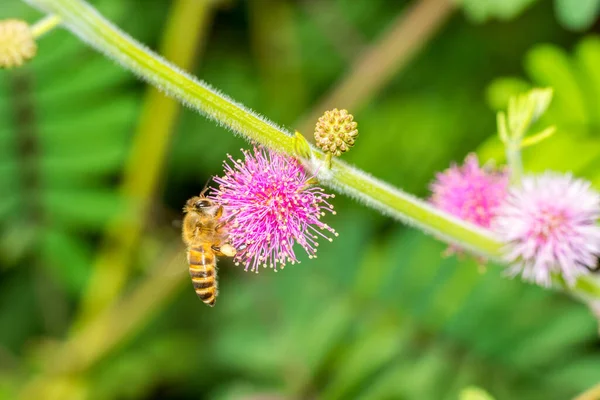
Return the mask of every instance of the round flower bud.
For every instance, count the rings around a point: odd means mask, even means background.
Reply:
[[[347,110],[343,109],[342,110],[334,109],[325,113],[319,119],[315,128],[315,135],[316,145],[325,152],[336,156],[340,156],[344,152],[348,151],[353,145],[358,134],[357,123],[353,121],[353,115],[349,114]]]
[[[23,21],[11,19],[0,21],[0,68],[10,68],[20,66],[26,61],[32,58],[36,54],[37,46],[34,39],[28,24]]]

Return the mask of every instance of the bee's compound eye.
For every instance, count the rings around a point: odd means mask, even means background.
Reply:
[[[196,207],[199,208],[207,208],[212,206],[212,202],[207,200],[201,200],[196,202]]]

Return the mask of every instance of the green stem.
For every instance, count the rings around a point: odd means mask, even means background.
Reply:
[[[520,143],[514,143],[510,141],[506,143],[506,152],[507,162],[510,172],[510,181],[513,186],[519,185],[523,174],[523,168],[521,156],[521,147]]]
[[[35,39],[39,38],[53,29],[58,26],[62,22],[61,18],[55,15],[48,15],[40,20],[30,27],[31,33]]]
[[[319,176],[320,181],[352,197],[368,206],[394,218],[419,228],[434,235],[440,239],[460,246],[487,257],[495,259],[500,259],[502,245],[491,231],[483,229],[454,217],[409,194],[387,184],[334,158],[332,162],[332,167],[329,171],[324,168],[319,168]]]
[[[298,139],[288,131],[260,116],[177,68],[124,33],[104,18],[92,7],[82,0],[24,0],[33,5],[62,18],[66,27],[84,40],[155,86],[231,130],[267,147],[297,157]],[[310,152],[312,156],[307,166],[314,172],[318,172],[318,178],[322,183],[350,196],[370,207],[405,223],[416,226],[449,243],[454,244],[490,259],[500,259],[502,252],[502,244],[491,231],[480,228],[433,207],[429,204],[337,159],[333,160],[331,170],[324,166],[325,155],[313,147]],[[593,297],[599,298],[600,287],[597,283],[582,279],[583,285],[577,289]]]
[[[93,7],[81,0],[24,0],[29,3],[51,14],[55,14],[63,19],[63,24],[80,38],[163,91],[234,131],[239,133],[268,147],[291,153],[292,149],[292,140],[288,133],[284,134],[278,126],[266,120],[225,96],[205,83],[199,81],[151,51],[121,31],[97,12]]]
[[[331,169],[332,165],[332,160],[333,158],[332,153],[328,152],[327,152],[325,156],[325,162],[327,169]]]
[[[294,155],[294,140],[291,133],[251,111],[189,75],[147,49],[113,25],[83,0],[25,0],[33,5],[61,17],[65,26],[91,45],[169,94],[235,132],[269,148]],[[501,245],[491,232],[479,228],[433,208],[428,204],[338,160],[333,160],[332,169],[319,175],[323,183],[351,196],[367,205],[395,218],[421,228],[440,238],[487,257],[499,258]],[[314,160],[322,163],[324,154],[313,148]]]

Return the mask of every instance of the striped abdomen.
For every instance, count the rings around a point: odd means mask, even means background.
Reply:
[[[216,260],[214,252],[209,244],[197,246],[189,246],[188,251],[189,271],[195,291],[200,299],[206,304],[212,307],[215,303],[218,292],[217,288],[216,269]]]

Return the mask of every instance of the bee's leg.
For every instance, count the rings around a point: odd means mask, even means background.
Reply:
[[[199,196],[202,197],[204,197],[204,195],[209,188],[209,184],[212,177],[210,177],[206,182]]]
[[[229,221],[225,221],[221,222],[215,226],[215,232],[218,234],[222,234],[225,228]]]
[[[220,257],[225,256],[221,251],[221,247],[216,245],[212,245],[211,248],[215,253],[216,256]]]
[[[235,257],[233,256],[235,256],[237,252],[235,248],[229,244],[228,245],[227,243],[220,246],[213,245],[212,248],[215,252],[217,256]]]
[[[216,219],[220,219],[222,217],[224,210],[223,206],[221,205],[219,205],[219,206],[215,213],[215,217]]]
[[[223,228],[232,221],[239,212],[238,210],[230,215],[224,220],[220,222],[216,225],[215,229],[217,233],[221,233],[223,232]]]

